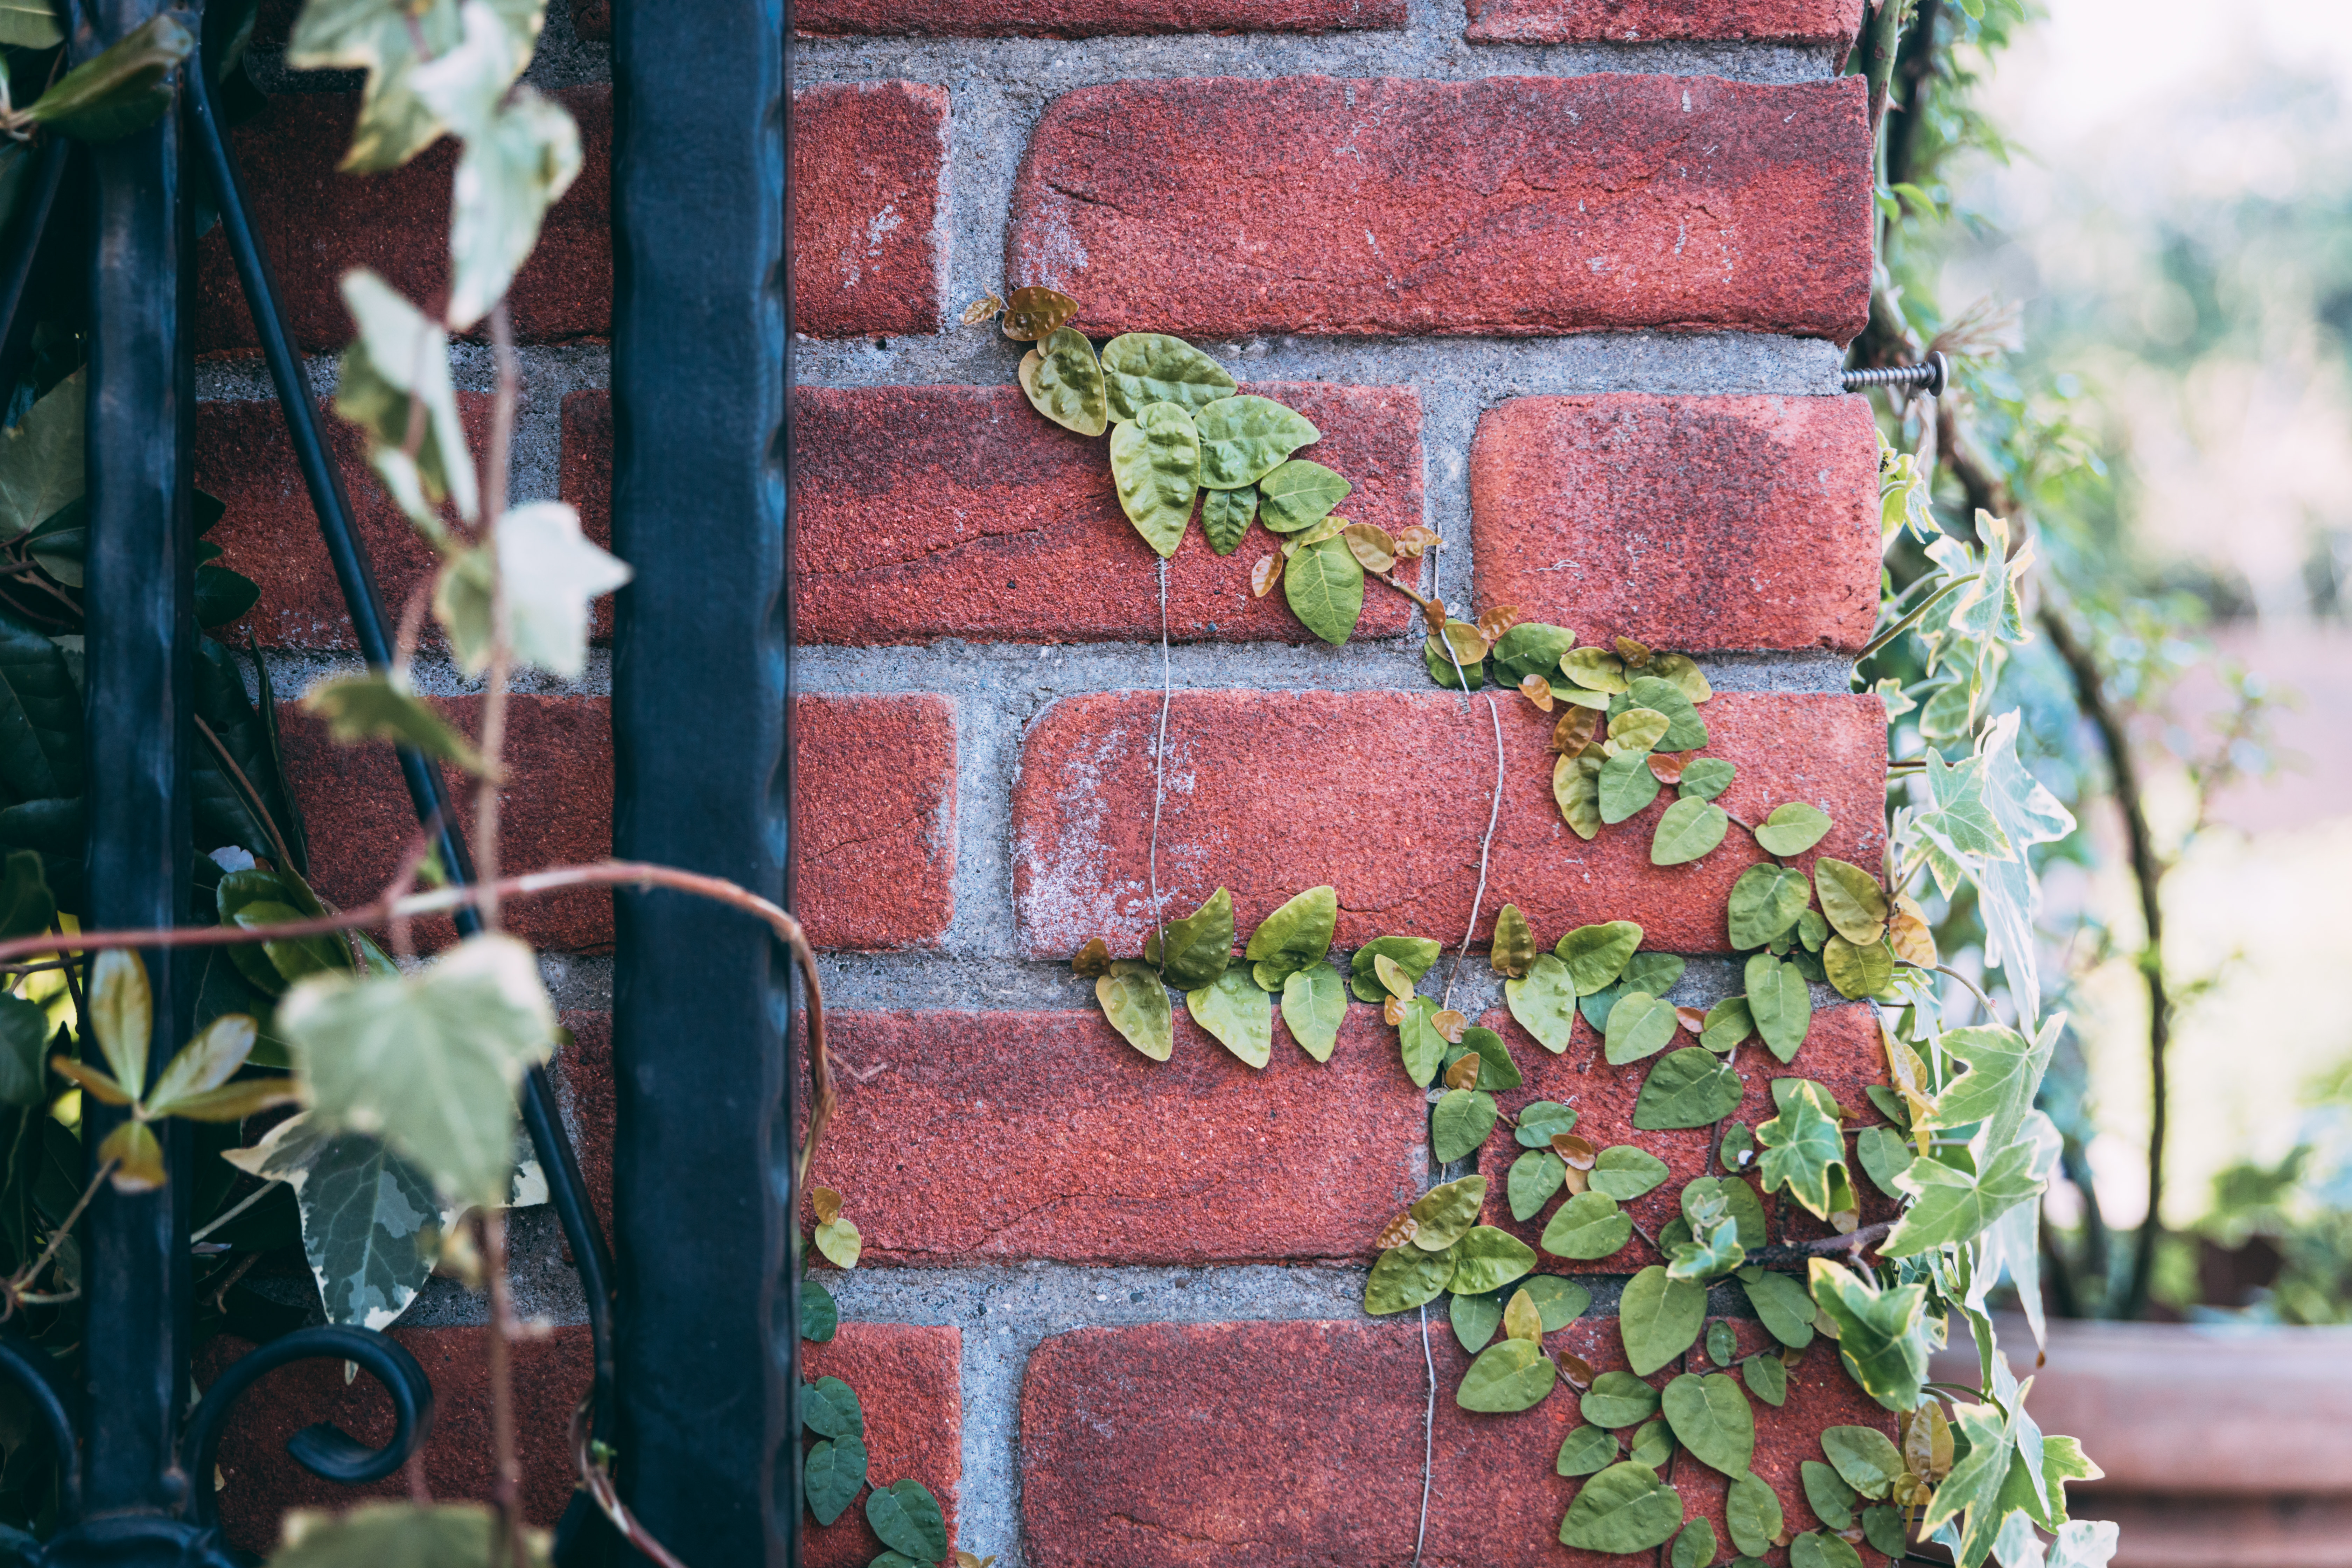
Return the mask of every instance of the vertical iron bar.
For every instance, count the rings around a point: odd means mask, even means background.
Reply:
[[[189,238],[180,179],[178,118],[172,116],[91,153],[94,205],[88,383],[88,542],[85,569],[89,917],[101,927],[175,926],[186,918],[192,849],[184,764],[189,738],[194,626],[188,457],[190,365],[183,268]],[[187,1383],[187,1327],[191,1314],[185,1205],[192,1183],[184,1123],[162,1126],[170,1179],[161,1190],[128,1194],[102,1189],[85,1217],[87,1507],[92,1514],[176,1512],[185,1500],[186,1479],[176,1462],[177,1420]],[[191,994],[166,950],[142,954],[155,1000],[150,1073],[184,1040]],[[160,0],[98,0],[90,8],[99,47],[119,39],[158,12]],[[85,1100],[85,1152],[94,1169],[100,1142],[123,1115]]]
[[[730,878],[771,899],[786,899],[790,830],[788,519],[788,15],[783,0],[635,0],[614,10],[614,540],[636,576],[620,594],[614,681],[614,852]],[[798,1568],[798,1289],[791,984],[780,947],[740,913],[667,893],[623,890],[616,895],[614,1203],[619,1258],[620,1477],[626,1499],[656,1536],[686,1562]]]

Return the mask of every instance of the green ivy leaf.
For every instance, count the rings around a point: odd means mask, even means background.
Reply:
[[[153,16],[98,55],[68,72],[22,112],[25,119],[83,141],[99,143],[110,142],[154,123],[172,109],[175,97],[168,78],[194,51],[195,37],[178,16],[167,12]]]
[[[1817,1531],[1808,1531],[1792,1538],[1790,1549],[1790,1568],[1862,1568],[1860,1557],[1853,1548],[1840,1537]]]
[[[1654,833],[1651,854],[1652,864],[1663,867],[1696,861],[1719,846],[1730,825],[1727,812],[1711,802],[1685,796],[1671,804],[1661,816]]]
[[[1643,1195],[1665,1181],[1671,1172],[1664,1162],[1634,1145],[1614,1145],[1600,1151],[1590,1178],[1590,1190],[1623,1203]]]
[[[1695,1342],[1704,1323],[1706,1291],[1700,1284],[1669,1279],[1664,1267],[1654,1265],[1641,1270],[1625,1288],[1620,1302],[1620,1325],[1630,1364],[1636,1376],[1646,1376],[1665,1367]]]
[[[1600,809],[1600,786],[1601,759],[1586,756],[1562,756],[1556,762],[1553,777],[1553,796],[1565,822],[1586,842],[1594,839],[1603,825]]]
[[[1623,662],[1618,655],[1598,647],[1576,648],[1559,659],[1560,670],[1576,685],[1591,690],[1614,694],[1626,692],[1629,685],[1623,672]]]
[[[811,1512],[820,1527],[834,1524],[866,1483],[870,1458],[860,1437],[852,1436],[816,1443],[803,1460],[803,1494]]]
[[[1811,1002],[1805,979],[1795,964],[1774,959],[1769,952],[1751,955],[1745,967],[1746,1004],[1757,1032],[1777,1058],[1785,1063],[1792,1061],[1807,1037],[1811,1016]]]
[[[1535,1251],[1497,1227],[1480,1226],[1473,1227],[1454,1247],[1454,1271],[1446,1288],[1457,1293],[1492,1291],[1532,1271],[1538,1259]]]
[[[1832,1211],[1832,1170],[1844,1170],[1844,1145],[1833,1102],[1826,1089],[1808,1079],[1782,1079],[1772,1081],[1779,1115],[1757,1127],[1757,1135],[1765,1149],[1759,1166],[1767,1192],[1786,1189],[1815,1216],[1826,1218]]]
[[[1683,1521],[1683,1499],[1647,1466],[1628,1461],[1608,1467],[1583,1484],[1563,1520],[1559,1533],[1560,1543],[1573,1549],[1623,1554],[1652,1550],[1663,1544],[1677,1531]]]
[[[1905,1510],[1887,1504],[1877,1504],[1863,1511],[1862,1523],[1866,1540],[1873,1549],[1895,1562],[1901,1562],[1907,1552],[1908,1543],[1905,1522]]]
[[[1244,486],[1234,489],[1204,490],[1201,512],[1203,530],[1213,552],[1220,556],[1229,556],[1239,547],[1258,509],[1258,491],[1255,486]]]
[[[1449,1044],[1436,1029],[1433,1021],[1440,1009],[1435,999],[1417,995],[1405,1005],[1400,1028],[1400,1053],[1408,1076],[1419,1087],[1425,1088],[1434,1081],[1449,1048]]]
[[[1294,1039],[1316,1062],[1328,1062],[1335,1049],[1339,1032],[1344,1022],[1347,1005],[1346,984],[1336,970],[1319,963],[1288,975],[1281,993],[1281,1018]]]
[[[1887,1499],[1893,1482],[1907,1470],[1900,1452],[1883,1432],[1874,1427],[1856,1426],[1833,1426],[1822,1432],[1822,1447],[1843,1480],[1861,1497],[1878,1500]]]
[[[1755,1033],[1754,1018],[1745,996],[1727,998],[1714,1005],[1706,1016],[1700,1036],[1701,1046],[1718,1054],[1728,1054]]]
[[[1151,965],[1133,961],[1114,961],[1108,973],[1096,980],[1095,992],[1106,1017],[1128,1042],[1152,1061],[1170,1060],[1173,1047],[1172,1012],[1166,989]]]
[[[1229,489],[1254,483],[1270,473],[1297,448],[1319,439],[1318,429],[1302,416],[1278,402],[1256,395],[1240,395],[1216,400],[1201,406],[1194,416],[1200,438],[1199,478],[1203,488]]]
[[[0,433],[0,539],[13,539],[54,518],[85,493],[84,422],[88,394],[85,372],[78,369],[38,398],[15,426]]]
[[[1570,1430],[1563,1440],[1556,1460],[1556,1474],[1564,1477],[1582,1477],[1595,1474],[1616,1461],[1620,1451],[1619,1442],[1612,1434],[1594,1425],[1580,1425]]]
[[[1709,1125],[1736,1110],[1742,1094],[1741,1080],[1730,1066],[1702,1047],[1695,1047],[1675,1050],[1656,1061],[1637,1097],[1633,1123],[1638,1131],[1663,1131]]]
[[[1858,1275],[1827,1259],[1814,1258],[1810,1265],[1812,1298],[1837,1325],[1840,1360],[1860,1387],[1885,1408],[1900,1412],[1916,1408],[1927,1374],[1927,1348],[1922,1329],[1926,1288],[1916,1284],[1881,1289],[1866,1275]]]
[[[1192,416],[1173,402],[1146,405],[1131,423],[1122,422],[1112,430],[1109,445],[1110,467],[1122,510],[1147,543],[1163,559],[1173,555],[1183,539],[1198,488],[1200,442]]]
[[[1509,1055],[1507,1045],[1499,1035],[1480,1026],[1473,1025],[1465,1026],[1458,1049],[1450,1053],[1444,1065],[1449,1069],[1461,1054],[1475,1054],[1481,1058],[1482,1065],[1476,1089],[1492,1092],[1507,1091],[1522,1086],[1523,1078]]]
[[[451,762],[478,775],[485,766],[478,753],[427,705],[386,673],[324,679],[313,686],[301,700],[304,711],[326,721],[331,738],[341,745],[377,740],[412,747],[428,755]]]
[[[877,1488],[869,1495],[865,1508],[868,1523],[885,1545],[921,1563],[938,1563],[947,1557],[950,1544],[942,1511],[931,1492],[918,1480],[901,1479],[886,1489]]]
[[[1178,338],[1160,333],[1126,333],[1109,340],[1099,356],[1112,420],[1124,423],[1138,421],[1143,409],[1161,401],[1193,411],[1234,394],[1237,383],[1214,359]]]
[[[1737,1381],[1726,1373],[1685,1373],[1670,1381],[1662,1396],[1662,1408],[1677,1441],[1702,1462],[1735,1479],[1748,1473],[1756,1441],[1753,1413]]]
[[[1832,823],[1826,812],[1808,803],[1788,803],[1775,808],[1757,828],[1754,836],[1759,847],[1777,857],[1790,857],[1812,848],[1829,831]]]
[[[800,1323],[802,1339],[814,1342],[829,1342],[836,1336],[839,1321],[837,1303],[828,1289],[814,1279],[803,1279],[800,1286]]]
[[[2011,1207],[2040,1195],[2044,1184],[2032,1173],[2034,1147],[2021,1142],[1998,1148],[1980,1174],[1970,1174],[1932,1159],[1915,1160],[1898,1182],[1915,1199],[1879,1248],[1887,1258],[1908,1258],[1935,1247],[1972,1240]]]
[[[1503,1306],[1496,1294],[1452,1296],[1449,1310],[1451,1327],[1465,1351],[1475,1355],[1488,1343],[1502,1321]]]
[[[1733,1545],[1748,1556],[1759,1556],[1771,1548],[1784,1529],[1783,1510],[1777,1495],[1769,1484],[1751,1473],[1735,1478],[1726,1498],[1726,1518]]]
[[[1748,868],[1735,882],[1727,905],[1729,946],[1740,950],[1764,947],[1780,939],[1795,925],[1811,900],[1809,883],[1801,872],[1780,866],[1759,865]]]
[[[1894,980],[1895,963],[1894,952],[1885,939],[1861,947],[1851,942],[1842,934],[1830,936],[1822,954],[1822,966],[1829,982],[1843,995],[1853,999],[1878,995],[1887,991]]]
[[[804,1385],[802,1391],[802,1406],[804,1426],[822,1437],[864,1436],[865,1426],[862,1406],[854,1390],[838,1377],[824,1376]]]
[[[1691,761],[1686,766],[1678,783],[1678,795],[1683,800],[1714,801],[1730,786],[1737,774],[1736,764],[1727,759],[1702,757]]]
[[[1543,1249],[1554,1256],[1579,1260],[1594,1260],[1612,1256],[1631,1241],[1632,1219],[1622,1212],[1616,1200],[1598,1191],[1590,1191],[1571,1196],[1553,1215],[1538,1241]]]
[[[1801,1352],[1814,1339],[1814,1304],[1805,1286],[1783,1275],[1769,1272],[1759,1267],[1750,1266],[1739,1270],[1739,1279],[1752,1308],[1768,1331],[1782,1344]]]
[[[1843,1531],[1853,1527],[1853,1508],[1857,1496],[1830,1465],[1807,1458],[1800,1466],[1801,1484],[1810,1508],[1825,1527],[1832,1531]]]
[[[1257,483],[1261,519],[1271,532],[1292,533],[1309,527],[1327,517],[1352,490],[1349,482],[1331,469],[1309,460],[1294,458],[1276,468]]]
[[[1581,1316],[1591,1303],[1591,1292],[1584,1286],[1555,1275],[1534,1275],[1519,1282],[1519,1289],[1526,1291],[1537,1308],[1542,1331],[1546,1333],[1557,1332]]]
[[[1086,437],[1102,436],[1108,424],[1108,395],[1104,378],[1092,344],[1082,332],[1065,325],[1025,353],[1017,371],[1018,383],[1034,408],[1055,424]],[[1219,554],[1230,554],[1249,521],[1245,513],[1233,534],[1233,542],[1217,549],[1215,528],[1210,530],[1212,543]],[[1204,512],[1204,524],[1210,522],[1210,514]],[[1254,508],[1255,493],[1248,500]]]
[[[1432,1150],[1439,1164],[1449,1164],[1465,1157],[1481,1146],[1496,1123],[1498,1109],[1493,1095],[1472,1089],[1448,1090],[1438,1102],[1432,1115]]]
[[[1857,1135],[1857,1155],[1861,1164],[1874,1184],[1889,1197],[1902,1199],[1908,1190],[1896,1184],[1899,1177],[1909,1168],[1913,1159],[1912,1148],[1900,1132],[1889,1126],[1863,1128]]]
[[[1441,955],[1441,944],[1431,939],[1405,936],[1381,936],[1371,941],[1353,953],[1350,963],[1350,985],[1358,1000],[1377,1005],[1384,1002],[1388,994],[1374,973],[1374,959],[1386,956],[1417,984]]]
[[[1824,856],[1816,859],[1813,868],[1814,886],[1823,916],[1839,934],[1855,945],[1873,945],[1884,937],[1889,905],[1885,892],[1873,874],[1848,862]]]
[[[1691,1223],[1696,1240],[1666,1244],[1662,1235],[1661,1240],[1669,1254],[1668,1274],[1671,1279],[1704,1283],[1732,1272],[1745,1261],[1745,1250],[1739,1243],[1738,1222],[1728,1216],[1704,1227]]]
[[[1646,750],[1628,750],[1610,757],[1601,763],[1599,778],[1600,814],[1604,826],[1628,820],[1653,803],[1662,785],[1649,767]]]
[[[1514,1018],[1548,1050],[1556,1055],[1564,1051],[1572,1035],[1577,993],[1569,967],[1550,952],[1536,955],[1525,978],[1505,981],[1504,989],[1507,1004]]]
[[[1435,1186],[1411,1205],[1408,1211],[1419,1227],[1412,1245],[1426,1252],[1446,1251],[1468,1233],[1475,1222],[1487,1193],[1487,1181],[1484,1175],[1472,1175]]]
[[[1410,1244],[1385,1251],[1376,1262],[1367,1281],[1363,1310],[1370,1315],[1385,1315],[1413,1310],[1443,1294],[1454,1271],[1455,1260],[1451,1247],[1433,1253]]]
[[[1506,1339],[1480,1352],[1465,1373],[1455,1399],[1463,1409],[1486,1413],[1510,1413],[1532,1408],[1547,1397],[1559,1379],[1557,1370],[1538,1343],[1523,1339]]]
[[[1270,1060],[1272,1032],[1271,1010],[1266,996],[1246,972],[1233,966],[1207,985],[1190,990],[1186,997],[1187,1008],[1195,1024],[1224,1046],[1234,1056],[1254,1069],[1263,1069]]]
[[[1536,1149],[1549,1148],[1553,1135],[1572,1131],[1580,1120],[1574,1108],[1546,1100],[1530,1101],[1521,1108],[1517,1117],[1516,1140],[1522,1147]]]
[[[1711,1523],[1703,1517],[1691,1521],[1675,1539],[1669,1558],[1669,1568],[1711,1568],[1718,1550],[1718,1543]]]
[[[478,1568],[507,1558],[493,1553],[500,1521],[488,1505],[478,1503],[430,1504],[375,1501],[362,1502],[340,1514],[317,1521],[293,1542],[280,1547],[269,1558],[271,1568]],[[544,1552],[534,1549],[518,1568],[547,1568]]]
[[[1936,1128],[1950,1129],[1983,1122],[1982,1146],[1998,1151],[2013,1143],[2053,1053],[2058,1031],[2055,1026],[2048,1026],[2032,1042],[2016,1031],[1996,1024],[1948,1030],[1938,1041],[1946,1054],[1967,1065],[1968,1070],[1948,1083],[1934,1101]]]
[[[1522,622],[1507,629],[1493,646],[1491,655],[1499,684],[1515,689],[1529,674],[1543,676],[1548,684],[1560,677],[1559,659],[1574,647],[1574,634],[1565,628],[1537,622]]]
[[[1658,1390],[1629,1372],[1612,1371],[1601,1373],[1582,1396],[1580,1410],[1584,1420],[1597,1428],[1626,1428],[1648,1421],[1659,1412]]]
[[[1562,936],[1554,952],[1567,966],[1580,996],[1599,992],[1614,982],[1636,951],[1643,935],[1643,927],[1633,922],[1620,921],[1576,928]]]
[[[1776,1407],[1785,1405],[1788,1386],[1787,1368],[1778,1356],[1759,1354],[1746,1358],[1739,1363],[1743,1382],[1750,1394]]]
[[[1231,895],[1222,885],[1192,915],[1165,923],[1165,961],[1162,974],[1170,986],[1188,990],[1207,986],[1223,974],[1230,963],[1235,936]],[[1143,958],[1148,964],[1160,965],[1163,948],[1162,934],[1156,931],[1146,935]]]
[[[1673,1006],[1644,992],[1633,991],[1622,994],[1610,1014],[1605,1035],[1607,1062],[1619,1065],[1647,1058],[1674,1042],[1679,1027]]]
[[[1628,1458],[1634,1462],[1646,1465],[1654,1469],[1662,1469],[1668,1465],[1675,1450],[1672,1433],[1665,1420],[1659,1418],[1645,1423],[1634,1432],[1628,1447]]]
[[[1698,750],[1707,744],[1707,729],[1690,699],[1675,682],[1647,673],[1630,680],[1626,695],[1633,709],[1644,709],[1666,717],[1669,725],[1658,739],[1649,742],[1651,749],[1661,752],[1678,752]]]
[[[1366,573],[1343,539],[1332,538],[1303,548],[1290,559],[1284,570],[1284,593],[1292,611],[1308,630],[1326,642],[1337,646],[1346,644],[1362,611]]]
[[[1709,1361],[1718,1367],[1730,1367],[1738,1358],[1736,1333],[1728,1322],[1717,1319],[1708,1326],[1703,1342]]]

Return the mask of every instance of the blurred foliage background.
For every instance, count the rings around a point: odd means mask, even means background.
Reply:
[[[1895,68],[1881,200],[1883,278],[1854,364],[1906,363],[1940,348],[1956,361],[1953,391],[1885,414],[1890,438],[1936,452],[1938,521],[1965,536],[1977,506],[2020,520],[2040,559],[2027,606],[2038,635],[2005,668],[1995,708],[2023,707],[2028,761],[2083,826],[2043,851],[2045,967],[2073,1023],[2042,1101],[2067,1136],[2063,1181],[2045,1202],[2045,1297],[2053,1314],[2090,1316],[2248,1316],[2304,1323],[2352,1321],[2352,929],[2338,893],[2352,879],[2352,9],[2315,0],[1920,0]],[[1968,907],[1939,909],[1947,962],[1980,975],[1980,933]],[[1889,550],[1891,587],[1922,566],[1906,540]],[[1895,721],[1896,755],[1920,750],[1916,712]],[[1894,648],[1865,673],[1916,679]]]

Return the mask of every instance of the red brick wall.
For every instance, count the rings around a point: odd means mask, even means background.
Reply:
[[[1119,514],[1101,447],[1036,417],[1012,382],[1020,347],[953,321],[968,299],[1041,281],[1076,294],[1087,331],[1178,331],[1316,421],[1358,521],[1435,527],[1446,552],[1404,571],[1459,607],[1512,603],[1599,643],[1625,635],[1700,658],[1723,689],[1705,711],[1740,816],[1807,798],[1837,822],[1817,852],[1872,865],[1882,847],[1884,721],[1833,673],[1870,636],[1878,583],[1875,450],[1866,407],[1833,395],[1838,350],[1864,323],[1870,272],[1869,149],[1859,82],[1835,75],[1862,0],[1468,0],[1466,13],[1364,0],[803,0],[794,156],[798,905],[831,964],[842,1110],[817,1163],[866,1237],[839,1338],[806,1357],[863,1394],[876,1480],[923,1479],[971,1551],[1045,1565],[1404,1563],[1414,1554],[1425,1372],[1412,1323],[1363,1321],[1353,1308],[1379,1226],[1431,1181],[1424,1106],[1374,1008],[1353,1005],[1328,1065],[1289,1048],[1253,1073],[1180,1019],[1174,1060],[1145,1062],[1108,1027],[1061,961],[1091,935],[1132,952],[1147,926],[1162,603],[1153,559]],[[1243,929],[1305,885],[1339,887],[1341,949],[1391,931],[1460,939],[1477,885],[1496,748],[1485,710],[1426,682],[1412,606],[1377,589],[1350,647],[1326,651],[1246,574],[1270,541],[1257,532],[1229,558],[1188,542],[1165,579],[1175,679],[1155,874],[1171,909],[1229,887]],[[530,380],[518,494],[562,496],[610,539],[610,91],[595,84],[615,0],[560,0],[549,27],[588,160],[513,297]],[[425,300],[442,286],[449,150],[385,177],[335,173],[354,99],[291,89],[235,134],[298,338],[324,357],[347,339],[335,279],[363,264]],[[219,384],[196,420],[199,481],[230,506],[215,538],[263,596],[238,628],[297,674],[352,665],[353,642],[276,412],[250,397],[252,331],[216,235],[205,242],[199,336]],[[1584,921],[1640,920],[1654,950],[1719,955],[1724,893],[1750,857],[1738,837],[1696,867],[1649,864],[1650,811],[1588,844],[1566,829],[1549,793],[1548,722],[1513,700],[1502,709],[1504,779],[1475,940],[1512,900],[1547,940]],[[1513,1417],[1470,1416],[1439,1399],[1427,1563],[1549,1563],[1572,1483],[1550,1473],[1570,1400]],[[606,854],[612,799],[608,666],[600,652],[581,681],[530,691],[514,703],[504,861],[518,869]],[[289,761],[327,897],[361,902],[393,872],[414,828],[389,755],[331,746],[280,687]],[[611,1185],[610,898],[580,892],[510,909],[513,928],[562,959],[573,1041],[557,1065],[600,1210]],[[265,1546],[279,1507],[335,1498],[284,1458],[284,1434],[322,1417],[374,1440],[389,1418],[370,1389],[312,1366],[267,1383],[224,1451],[223,1515],[240,1545]],[[1632,1133],[1632,1080],[1583,1036],[1553,1058],[1508,1021],[1474,955],[1470,993],[1528,1074],[1517,1093],[1580,1104],[1596,1143],[1639,1137],[1675,1173],[1632,1212],[1653,1230],[1705,1157],[1704,1133]],[[562,1327],[523,1355],[529,1505],[547,1522],[569,1494],[561,1427],[586,1373],[576,1305],[550,1290]],[[427,1477],[446,1495],[480,1489],[478,1330],[403,1329],[442,1389]],[[1795,1467],[1822,1424],[1876,1420],[1818,1344],[1762,1428],[1756,1466],[1806,1525]],[[402,602],[433,567],[347,439],[336,450],[389,600]],[[1865,1008],[1824,1009],[1799,1068],[1854,1105],[1883,1069]],[[1496,45],[1571,45],[1595,75],[1488,74]],[[810,1538],[814,1563],[863,1563],[880,1550],[856,1509]],[[461,730],[479,716],[428,635],[419,677]],[[1614,1326],[1599,1308],[1563,1341],[1601,1368],[1619,1361]],[[1465,1164],[1499,1180],[1515,1152],[1506,1133]],[[1591,1271],[1622,1276],[1654,1259],[1639,1240]],[[1466,1359],[1432,1325],[1441,1391]],[[281,38],[293,5],[268,0],[259,47]],[[1721,1533],[1721,1486],[1684,1490]]]

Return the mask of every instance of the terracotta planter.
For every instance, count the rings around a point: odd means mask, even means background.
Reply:
[[[2112,1519],[2121,1526],[2121,1545],[2113,1568],[2352,1568],[2352,1329],[2051,1322],[2046,1363],[2036,1375],[2027,1405],[2042,1429],[2076,1436],[2106,1473],[2103,1481],[2070,1488],[2077,1517]],[[2019,1373],[2031,1372],[2032,1338],[2022,1320],[2002,1320],[2000,1337]],[[1935,1361],[1937,1378],[1974,1383],[1975,1359],[1964,1342]]]

